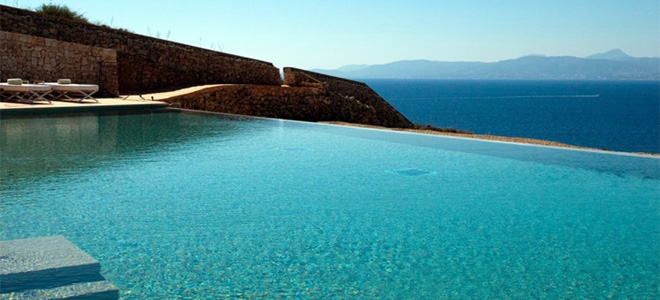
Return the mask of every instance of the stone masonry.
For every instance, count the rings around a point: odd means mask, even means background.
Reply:
[[[289,67],[284,69],[284,81],[285,85],[292,86],[306,87],[310,86],[319,88],[323,90],[327,98],[333,101],[345,103],[347,105],[358,105],[371,113],[363,113],[361,118],[353,121],[344,120],[350,122],[375,125],[388,127],[411,128],[414,124],[393,107],[366,84],[361,82],[335,77],[313,72]]]
[[[75,83],[87,83],[98,84],[102,94],[117,96],[119,92],[118,87],[116,50],[95,47],[15,33],[0,31],[0,81],[4,82],[9,78],[19,78],[30,81],[39,80],[53,82],[61,78],[69,78]]]
[[[127,31],[64,19],[6,6],[0,5],[0,30],[73,43],[116,50],[117,55],[119,91],[123,93],[145,91],[176,86],[224,83],[271,85],[281,85],[282,81],[278,69],[270,63],[257,60],[186,45],[131,33]]]
[[[389,127],[410,128],[414,125],[365,84],[357,82],[292,68],[285,68],[284,73],[286,86],[232,85],[224,85],[210,88],[186,95],[171,98],[165,101],[177,104],[183,108],[236,114],[310,121],[340,121]]]
[[[409,128],[414,125],[364,83],[325,75],[293,68],[284,68],[284,86],[278,69],[270,63],[134,34],[126,31],[39,14],[29,11],[0,5],[0,30],[6,31],[0,37],[0,55],[3,59],[0,69],[0,78],[13,77],[48,80],[65,77],[70,78],[75,82],[100,83],[110,94],[125,93],[141,93],[158,89],[170,89],[183,86],[218,84],[222,85],[166,100],[183,108],[238,114],[309,121],[339,121],[389,127]],[[73,61],[82,61],[82,69],[78,69]]]

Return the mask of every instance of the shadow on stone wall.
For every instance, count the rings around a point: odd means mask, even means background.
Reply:
[[[176,104],[182,108],[245,115],[309,121],[339,121],[389,127],[410,128],[414,125],[370,88],[366,84],[291,68],[285,68],[284,73],[286,86],[240,85],[223,85],[209,88],[188,94],[170,98],[164,101]]]
[[[9,78],[19,78],[30,81],[41,80],[48,82],[54,82],[61,78],[71,79],[75,83],[93,83],[99,85],[99,94],[104,95],[118,96],[117,65],[116,53],[114,50],[66,42],[10,32],[0,31],[0,72],[0,81],[4,82]]]
[[[341,102],[345,104],[362,107],[365,113],[354,123],[366,124],[389,127],[406,128],[412,128],[413,124],[410,121],[366,84],[361,82],[330,76],[322,74],[289,67],[284,69],[284,81],[285,85],[295,87],[316,86],[323,89],[327,97],[335,102]]]
[[[364,83],[334,77],[293,68],[284,68],[284,87],[278,70],[270,63],[144,36],[112,28],[58,18],[29,11],[0,5],[0,26],[2,30],[24,35],[112,50],[116,52],[117,76],[119,93],[137,93],[180,86],[218,84],[222,85],[166,100],[184,108],[247,115],[309,121],[339,121],[389,127],[410,128],[413,124]],[[44,64],[37,61],[23,70],[24,74],[36,74]],[[70,64],[55,65],[65,73],[72,70]],[[8,64],[1,64],[0,73],[8,73]],[[19,58],[9,57],[10,62]],[[16,73],[14,77],[26,77]]]
[[[91,46],[112,49],[117,52],[119,91],[123,93],[138,92],[174,86],[222,83],[272,85],[278,85],[282,83],[279,70],[270,63],[234,55],[209,50],[136,34],[107,27],[63,19],[26,10],[0,5],[0,30]],[[62,69],[67,65],[61,65]]]

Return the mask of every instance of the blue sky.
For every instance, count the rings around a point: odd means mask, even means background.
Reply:
[[[490,1],[463,0],[351,1],[338,0],[330,1],[262,1],[252,0],[238,1],[202,0],[196,1],[116,0],[112,1],[98,0],[44,1],[0,0],[1,4],[23,8],[35,8],[44,3],[64,4],[93,21],[120,28],[125,28],[139,34],[162,37],[174,41],[272,62],[278,67],[323,68],[333,69],[348,64],[379,64],[400,60],[423,59],[447,61],[496,61],[534,54],[553,56],[568,55],[581,57],[618,48],[633,56],[641,57],[660,56],[660,0],[615,1],[611,0],[549,1],[510,0]]]

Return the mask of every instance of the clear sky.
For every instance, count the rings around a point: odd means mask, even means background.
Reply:
[[[618,48],[633,56],[640,57],[660,56],[660,0],[504,0],[494,1],[480,0],[419,0],[391,1],[387,0],[271,1],[246,0],[240,1],[210,0],[185,1],[151,0],[63,0],[59,1],[15,0],[0,0],[2,4],[22,8],[35,8],[44,3],[63,4],[81,13],[90,20],[118,28],[125,28],[137,33],[272,62],[278,67],[321,68],[333,69],[348,64],[379,64],[400,60],[423,59],[446,61],[496,61],[534,54],[553,56],[568,55],[581,57]]]

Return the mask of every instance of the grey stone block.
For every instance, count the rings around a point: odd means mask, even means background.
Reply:
[[[53,236],[36,238],[7,241],[0,241],[0,293],[6,293],[37,289],[47,289],[82,282],[102,281],[104,279],[100,273],[100,266],[99,262],[61,236]]]
[[[96,281],[98,282],[76,283],[70,285],[48,289],[29,290],[21,292],[17,292],[4,294],[0,294],[0,300],[10,299],[14,300],[33,299],[56,299],[79,300],[112,300],[119,299],[119,290],[113,285],[106,281]]]

